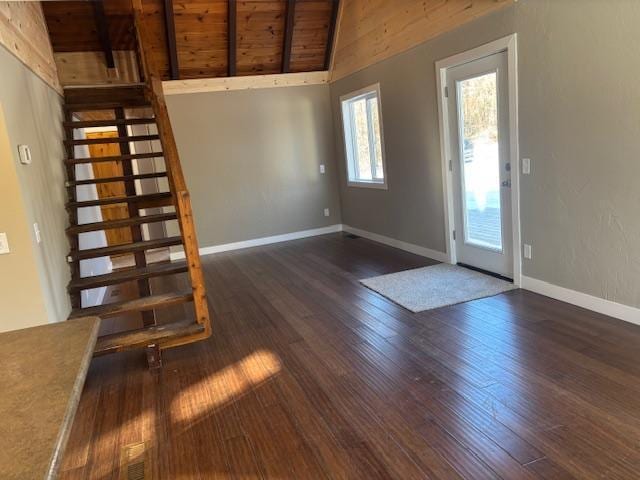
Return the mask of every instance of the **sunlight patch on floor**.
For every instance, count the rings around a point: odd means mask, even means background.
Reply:
[[[245,357],[237,362],[211,374],[194,384],[180,391],[174,398],[172,402],[172,419],[179,422],[188,422],[210,413],[256,388],[280,372],[282,366],[278,357],[272,352],[265,350],[258,350]],[[210,394],[206,398],[202,397],[203,386]],[[190,404],[188,409],[180,408],[182,404]],[[202,401],[194,402],[193,398],[198,398]]]

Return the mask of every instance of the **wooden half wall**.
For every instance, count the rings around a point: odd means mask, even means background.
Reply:
[[[454,29],[472,20],[512,4],[515,0],[342,0],[339,16],[331,72],[331,81],[337,80],[385,59],[407,50],[441,34]]]
[[[62,92],[58,76],[45,20],[40,2],[18,1],[0,1],[0,43],[50,86],[58,92]]]

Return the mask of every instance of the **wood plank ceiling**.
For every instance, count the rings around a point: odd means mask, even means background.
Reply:
[[[144,19],[152,39],[152,52],[165,79],[203,78],[328,70],[339,0],[143,0]],[[131,1],[127,0],[106,0],[100,1],[56,1],[42,2],[54,52],[104,52],[107,67],[112,68],[114,51],[135,49]]]

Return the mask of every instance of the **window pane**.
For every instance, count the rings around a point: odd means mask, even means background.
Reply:
[[[458,87],[462,142],[463,168],[464,187],[465,242],[471,244],[498,250],[502,250],[502,236],[500,190],[500,178],[497,103],[497,79],[496,72],[459,82]]]
[[[381,139],[379,115],[378,99],[375,97],[368,100],[373,127],[374,134],[373,138],[374,142],[375,162],[375,178],[383,181],[384,175],[382,161],[382,154]]]
[[[361,99],[352,102],[352,110],[353,114],[352,118],[353,124],[352,126],[354,134],[354,144],[356,155],[356,170],[358,179],[363,180],[372,180],[371,163],[369,145],[369,136],[366,105],[366,99]]]

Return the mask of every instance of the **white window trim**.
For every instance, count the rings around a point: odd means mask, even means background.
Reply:
[[[383,121],[381,92],[379,83],[377,83],[344,95],[340,97],[339,102],[340,114],[342,122],[342,130],[345,159],[345,163],[347,186],[353,187],[379,189],[388,190],[388,181],[385,154],[385,147]],[[350,167],[353,163],[354,153],[350,151],[353,145],[349,146],[347,143],[347,132],[350,133],[351,127],[350,122],[346,121],[343,106],[344,102],[364,95],[372,92],[376,93],[378,105],[378,114],[380,133],[383,180],[382,182],[360,180],[354,181],[350,180]]]

